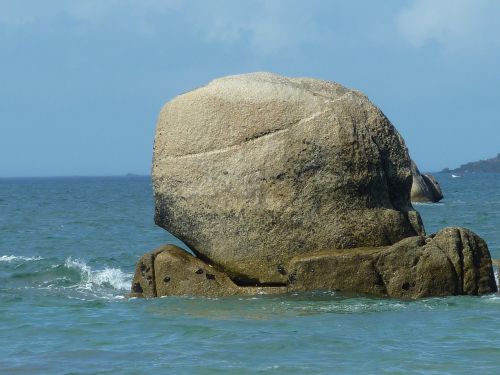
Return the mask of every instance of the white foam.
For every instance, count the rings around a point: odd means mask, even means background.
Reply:
[[[486,302],[488,303],[492,303],[499,304],[500,302],[500,296],[497,292],[497,294],[492,294],[481,296],[481,299]]]
[[[101,270],[92,270],[82,259],[77,259],[67,258],[64,265],[68,268],[78,270],[81,276],[81,281],[78,287],[81,289],[91,290],[96,287],[107,286],[117,290],[128,290],[130,287],[132,275],[124,272],[118,268],[111,268],[107,267]]]
[[[0,257],[0,262],[7,262],[9,263],[17,261],[34,261],[43,260],[44,258],[38,256],[34,257],[17,256],[13,255],[3,255],[1,256]]]
[[[437,203],[439,202],[412,202],[412,205],[417,206],[417,207],[420,206],[435,207],[444,206],[445,204],[441,202]]]

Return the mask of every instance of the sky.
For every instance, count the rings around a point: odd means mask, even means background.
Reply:
[[[0,177],[37,176],[149,174],[156,121],[162,105],[177,95],[201,86],[218,77],[256,71],[267,71],[290,76],[304,76],[334,81],[362,91],[385,113],[403,136],[412,156],[422,171],[434,171],[456,167],[463,163],[496,156],[500,151],[500,0],[387,0],[383,1],[289,0],[204,0],[0,0]]]

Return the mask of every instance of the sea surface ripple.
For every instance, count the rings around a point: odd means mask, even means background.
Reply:
[[[152,223],[153,207],[150,180],[144,177],[108,177],[104,178],[48,178],[0,179],[0,374],[333,374],[497,374],[500,370],[500,296],[430,298],[412,301],[344,295],[332,292],[320,292],[274,296],[215,298],[176,297],[147,300],[127,297],[136,260],[145,252],[167,242],[185,245]],[[453,179],[450,175],[438,174],[445,196],[443,203],[414,205],[422,215],[428,234],[447,226],[465,226],[475,231],[487,241],[493,258],[500,258],[500,175],[476,174]]]

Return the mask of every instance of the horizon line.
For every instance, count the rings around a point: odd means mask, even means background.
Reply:
[[[151,174],[142,174],[129,173],[125,174],[119,174],[101,175],[95,174],[97,175],[48,175],[32,176],[28,175],[24,176],[0,176],[0,179],[21,179],[52,178],[96,178],[98,177],[103,178],[126,177],[151,177]]]

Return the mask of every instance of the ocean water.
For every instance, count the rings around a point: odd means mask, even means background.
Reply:
[[[70,178],[0,179],[0,374],[369,374],[500,374],[500,296],[431,298],[413,301],[347,296],[332,292],[219,299],[195,298],[127,299],[135,264],[141,254],[167,242],[181,243],[153,223],[153,206],[150,181],[146,177],[110,178]],[[487,240],[493,257],[500,258],[500,175],[476,174],[459,178],[438,174],[445,196],[441,204],[417,204],[429,234],[445,226],[459,225],[470,228]]]

